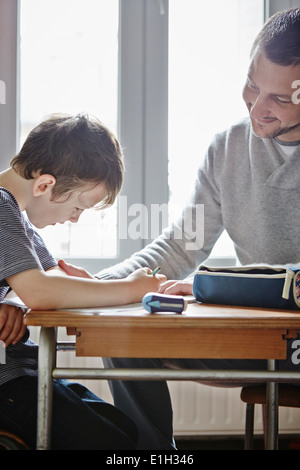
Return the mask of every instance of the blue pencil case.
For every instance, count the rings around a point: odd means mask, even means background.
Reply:
[[[193,292],[196,299],[201,302],[215,304],[265,308],[297,310],[300,308],[300,268],[280,266],[275,266],[251,265],[239,267],[218,268],[201,265],[195,274],[193,285]]]

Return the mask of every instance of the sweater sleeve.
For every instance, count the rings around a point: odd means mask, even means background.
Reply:
[[[124,278],[133,271],[141,267],[148,267],[153,270],[156,266],[161,266],[161,271],[170,279],[182,279],[192,274],[199,264],[203,262],[209,255],[216,241],[223,230],[219,189],[215,177],[216,165],[215,167],[216,147],[213,142],[208,151],[203,165],[199,168],[192,195],[185,205],[179,218],[163,231],[161,235],[143,249],[122,262],[96,274],[98,278]]]

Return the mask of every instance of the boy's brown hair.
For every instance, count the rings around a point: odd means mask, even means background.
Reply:
[[[52,199],[59,198],[64,195],[68,196],[75,190],[84,183],[105,183],[108,195],[103,203],[107,205],[113,203],[122,186],[124,171],[123,157],[119,142],[112,132],[108,129],[96,118],[83,114],[74,116],[63,114],[53,114],[36,126],[28,135],[20,151],[11,162],[11,167],[25,179],[33,179],[37,171],[41,174],[50,174],[56,178],[56,183],[52,191]]]

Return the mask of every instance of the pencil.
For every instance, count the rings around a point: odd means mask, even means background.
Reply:
[[[153,270],[150,274],[154,276],[156,274],[162,269],[158,266],[157,268]]]

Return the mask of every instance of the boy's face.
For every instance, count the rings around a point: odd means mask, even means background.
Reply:
[[[271,138],[278,137],[284,141],[293,141],[300,140],[300,104],[297,104],[292,101],[292,96],[295,91],[292,87],[293,82],[300,79],[300,65],[296,66],[282,66],[274,63],[267,59],[263,53],[258,49],[251,62],[246,83],[243,92],[243,98],[249,111],[251,119],[253,131],[258,137],[265,138]]]
[[[72,195],[66,199],[62,195],[61,199],[51,200],[52,195],[52,191],[49,191],[39,197],[33,198],[30,205],[25,210],[30,221],[35,227],[40,228],[58,223],[62,224],[67,221],[76,223],[84,210],[91,208],[102,201],[107,197],[107,191],[104,184],[87,183],[72,193]]]

